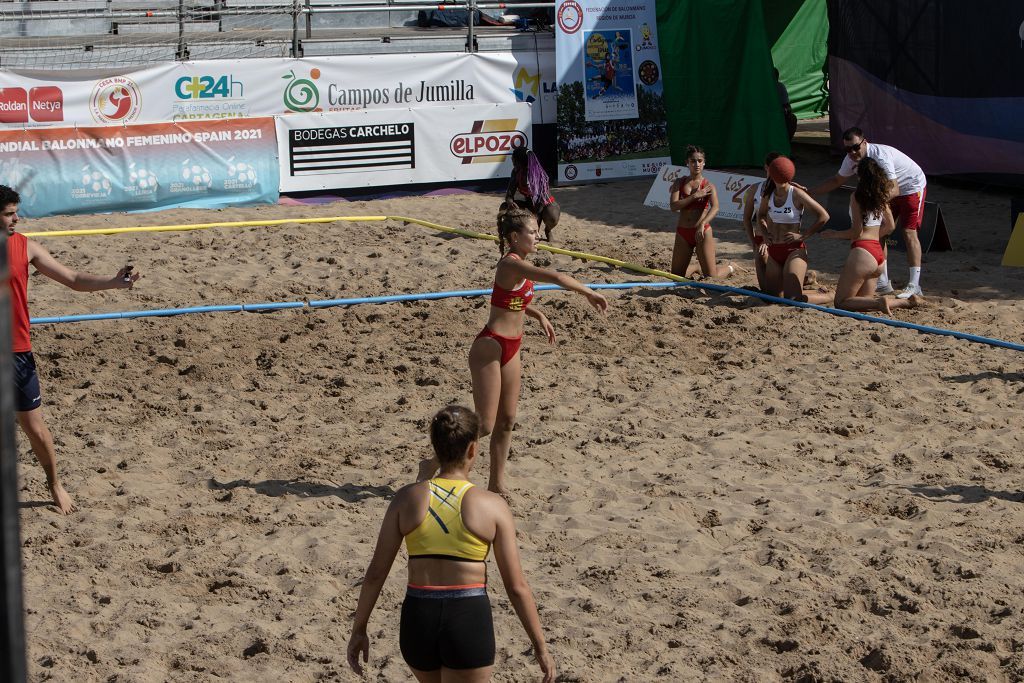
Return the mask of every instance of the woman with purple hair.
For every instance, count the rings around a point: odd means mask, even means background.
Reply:
[[[517,191],[525,197],[525,201],[519,205],[533,212],[544,227],[545,239],[550,242],[552,231],[559,221],[561,209],[550,192],[549,178],[534,152],[526,147],[517,147],[512,154],[513,168],[505,200],[500,209],[499,214],[512,206]]]

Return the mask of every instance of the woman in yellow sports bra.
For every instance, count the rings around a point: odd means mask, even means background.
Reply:
[[[407,593],[401,611],[400,650],[417,681],[488,681],[492,675],[495,652],[492,617],[487,592],[486,557],[493,546],[495,561],[513,607],[529,637],[546,683],[553,682],[556,668],[546,646],[534,598],[522,572],[513,517],[500,495],[476,487],[467,479],[476,459],[480,420],[474,412],[461,406],[449,406],[435,415],[430,426],[431,441],[440,464],[440,476],[403,487],[394,496],[384,518],[373,556],[362,585],[347,651],[349,665],[360,675],[369,653],[368,621],[404,537],[409,556]]]

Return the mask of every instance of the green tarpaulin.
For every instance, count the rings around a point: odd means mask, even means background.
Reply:
[[[788,154],[790,149],[783,112],[778,98],[761,0],[657,0],[658,31],[672,159],[675,164],[685,163],[685,148],[690,143],[705,148],[709,167],[760,166],[766,153],[773,150]]]
[[[823,117],[828,114],[828,98],[824,70],[827,62],[829,29],[826,0],[768,0],[764,2],[765,29],[771,49],[772,58],[789,93],[793,110],[799,119]]]

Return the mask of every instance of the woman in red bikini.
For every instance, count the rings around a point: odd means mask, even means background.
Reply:
[[[758,228],[764,241],[759,247],[759,254],[767,256],[765,276],[765,293],[798,301],[819,304],[830,304],[834,295],[820,291],[805,294],[803,288],[808,262],[805,240],[819,231],[829,219],[829,213],[804,191],[791,182],[795,174],[795,167],[790,159],[780,155],[769,164],[769,179],[775,183],[774,191],[763,198],[758,209]],[[815,214],[815,221],[806,232],[802,231],[801,223],[805,210]]]
[[[857,165],[859,183],[850,200],[851,229],[844,231],[830,231],[822,234],[829,239],[851,239],[851,249],[840,276],[835,296],[835,305],[839,308],[854,311],[876,310],[891,313],[892,308],[915,307],[923,303],[923,297],[915,295],[903,300],[894,296],[875,296],[877,280],[883,271],[885,258],[880,239],[894,231],[894,220],[888,203],[889,181],[884,171],[874,159],[865,157]]]
[[[481,419],[481,436],[490,434],[490,471],[488,489],[500,493],[506,492],[504,472],[517,411],[521,378],[520,347],[526,315],[540,322],[550,344],[555,342],[554,327],[541,311],[529,305],[533,297],[534,281],[553,283],[563,288],[583,295],[594,308],[603,314],[609,305],[605,298],[570,276],[529,264],[525,258],[536,251],[539,227],[534,213],[513,207],[504,213],[498,221],[499,248],[502,255],[495,272],[489,317],[486,325],[474,341],[469,354],[475,410]]]
[[[679,212],[671,265],[671,273],[688,278],[700,271],[706,278],[726,278],[733,274],[734,268],[730,263],[721,268],[716,262],[715,244],[710,223],[720,210],[715,186],[702,176],[705,163],[705,155],[702,148],[691,145],[687,147],[687,165],[691,175],[676,180],[671,187],[670,210]],[[697,254],[699,269],[688,268],[695,250]]]
[[[554,328],[543,313],[530,305],[534,295],[534,281],[551,283],[584,296],[595,309],[604,314],[609,304],[605,298],[570,276],[527,263],[526,257],[537,250],[539,226],[536,216],[528,210],[512,205],[498,219],[499,248],[502,255],[496,267],[488,321],[471,346],[469,357],[475,411],[481,419],[481,437],[490,434],[490,470],[488,490],[506,494],[505,468],[517,411],[521,379],[520,348],[526,315],[541,323],[549,343],[555,343]],[[434,459],[422,461],[419,472],[420,480],[430,476],[437,470],[438,460]]]

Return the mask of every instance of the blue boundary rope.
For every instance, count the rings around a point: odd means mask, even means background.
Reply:
[[[223,312],[265,312],[284,309],[315,308],[443,299],[447,298],[485,296],[492,294],[490,289],[480,289],[321,300],[302,302],[274,302],[161,309],[32,318],[30,322],[35,325],[79,322],[114,319],[129,319],[149,317],[162,317],[189,314]],[[656,288],[692,287],[710,291],[748,296],[775,303],[816,310],[843,317],[931,334],[946,336],[977,343],[1024,352],[1024,345],[988,337],[901,321],[786,299],[730,286],[695,282],[629,282],[589,284],[590,289],[626,289],[642,287]],[[546,284],[536,286],[535,291],[561,290],[557,285]]]

